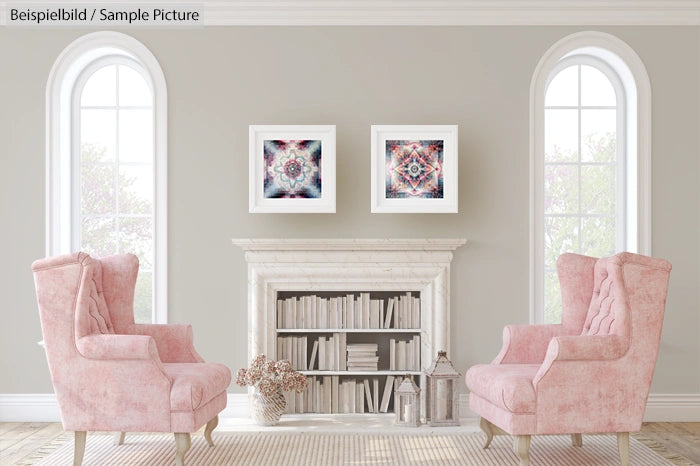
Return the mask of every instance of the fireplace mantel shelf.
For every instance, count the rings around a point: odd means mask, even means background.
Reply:
[[[391,250],[398,251],[453,251],[467,243],[467,239],[459,238],[433,238],[427,239],[405,238],[395,238],[373,239],[368,238],[348,239],[307,238],[299,239],[292,239],[256,238],[254,239],[233,239],[232,243],[245,251],[387,251]]]

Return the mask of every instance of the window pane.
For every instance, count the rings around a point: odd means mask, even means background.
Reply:
[[[582,157],[582,162],[613,162],[616,158],[616,110],[612,109],[599,110],[585,109],[581,111]]]
[[[107,256],[116,252],[116,220],[112,217],[84,217],[81,222],[81,249],[89,254],[99,257]]]
[[[130,166],[126,165],[119,168],[119,211],[123,214],[151,214],[153,209],[153,170],[152,166],[140,166],[142,165]]]
[[[153,276],[152,272],[145,271],[140,267],[135,287],[134,302],[134,318],[136,323],[152,323],[152,306],[153,284]]]
[[[550,83],[546,91],[545,98],[545,106],[578,106],[578,66],[574,65],[564,69],[555,76]]]
[[[556,261],[561,254],[568,252],[578,252],[578,239],[579,221],[577,217],[545,217],[544,222],[545,246],[545,268],[555,269],[556,265]]]
[[[83,145],[81,153],[80,207],[81,215],[102,214],[116,214],[115,179],[115,164],[95,163],[99,158],[99,154],[95,152],[93,146],[89,145]]]
[[[81,106],[114,106],[116,103],[116,65],[110,65],[99,69],[90,76],[84,86],[81,96]]]
[[[119,106],[152,106],[152,94],[147,82],[144,79],[141,74],[129,66],[121,65],[119,68]]]
[[[545,272],[544,294],[545,296],[544,323],[561,323],[561,312],[562,300],[559,280],[556,272],[552,271]]]
[[[616,247],[616,222],[614,217],[595,217],[591,218],[584,218],[582,221],[582,254],[589,255],[595,257],[602,257],[609,256],[615,253]]]
[[[599,70],[591,66],[583,65],[581,68],[581,102],[582,106],[616,106],[616,97],[614,89],[609,79]]]
[[[544,210],[545,214],[577,214],[579,211],[578,186],[579,182],[578,165],[545,165],[545,170],[544,203],[545,201]]]
[[[590,214],[607,214],[614,215],[616,211],[616,165],[583,165],[581,168],[581,194],[582,212]]]
[[[126,110],[119,110],[119,156],[120,162],[127,162],[152,163],[153,159],[153,129],[152,110],[136,110],[132,109]]]
[[[83,109],[80,114],[81,130],[80,140],[82,149],[84,144],[89,144],[93,146],[92,150],[103,155],[99,156],[101,161],[111,161],[115,159],[116,145],[116,110],[90,109]]]
[[[153,264],[152,219],[149,217],[121,217],[119,237],[120,244],[119,249],[122,252],[135,254],[139,259],[141,269],[148,270],[152,270]]]
[[[548,109],[545,112],[545,162],[568,161],[573,162],[578,161],[578,110]]]

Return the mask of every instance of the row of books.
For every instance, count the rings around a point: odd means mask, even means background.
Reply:
[[[317,370],[340,371],[348,370],[346,354],[347,338],[347,334],[343,333],[333,333],[333,336],[321,336],[314,340],[310,356],[307,359],[308,345],[308,336],[277,336],[277,360],[288,359],[295,370]]]
[[[307,377],[307,388],[303,393],[289,392],[284,392],[287,403],[286,413],[318,413],[325,414],[348,413],[387,413],[390,402],[399,380],[389,374],[385,380],[383,389],[380,396],[380,379],[376,377],[369,379],[341,378],[337,376]]]
[[[296,297],[291,297],[277,300],[277,329],[344,329],[348,328],[395,329],[403,328],[410,329],[420,328],[420,298],[411,295],[410,291],[403,295],[389,298],[385,303],[385,299],[371,299],[369,293],[362,293],[358,296],[351,294],[340,297],[324,298],[313,295]]]
[[[420,357],[420,340],[418,335],[415,335],[412,340],[399,340],[392,338],[389,341],[390,356],[389,359],[389,370],[421,370]]]
[[[314,340],[310,356],[307,357],[309,336],[277,336],[277,360],[288,359],[295,370],[350,371],[377,371],[379,364],[378,343],[347,343],[347,334],[338,332],[329,337],[321,336]],[[393,338],[389,339],[389,370],[421,370],[420,357],[420,337],[416,334],[412,339],[406,340]]]

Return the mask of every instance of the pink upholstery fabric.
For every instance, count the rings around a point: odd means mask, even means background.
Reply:
[[[504,332],[504,345],[498,357],[489,365],[478,365],[470,368],[465,377],[470,391],[470,407],[480,415],[510,433],[518,435],[606,432],[632,432],[640,429],[658,351],[668,283],[671,266],[667,261],[629,253],[622,253],[615,256],[598,260],[574,254],[565,254],[557,261],[563,299],[562,324],[558,326],[508,326]]]
[[[204,363],[193,348],[191,327],[186,325],[135,325],[133,317],[133,296],[139,261],[133,255],[123,254],[97,260],[82,252],[34,261],[33,269],[42,330],[49,367],[65,430],[80,431],[191,432],[197,430],[226,406],[226,390],[231,380],[230,370],[222,365]]]
[[[470,387],[474,387],[473,392],[500,408],[513,413],[535,413],[536,407],[536,395],[532,381],[539,368],[538,364],[490,364],[474,366],[468,373],[467,383]]]
[[[170,397],[172,411],[184,412],[193,411],[206,404],[222,391],[221,387],[226,388],[230,382],[231,378],[229,369],[222,364],[210,363],[166,363],[163,368],[172,381],[172,385]]]

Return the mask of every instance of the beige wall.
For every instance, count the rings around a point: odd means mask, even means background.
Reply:
[[[242,252],[229,243],[235,237],[467,237],[471,242],[455,254],[452,270],[452,359],[462,373],[473,363],[490,361],[500,347],[502,325],[528,322],[529,196],[529,86],[533,71],[542,54],[558,39],[581,28],[547,27],[430,27],[238,28],[127,30],[155,53],[166,76],[169,94],[169,285],[170,321],[193,323],[197,347],[205,358],[225,363],[235,369],[246,364],[246,266]],[[689,27],[596,28],[614,34],[636,49],[648,69],[653,94],[653,253],[674,263],[660,356],[652,391],[658,393],[700,393],[699,249],[698,82],[698,29]],[[0,28],[0,212],[4,265],[0,269],[0,393],[39,393],[52,391],[47,366],[36,341],[41,338],[30,267],[31,261],[44,255],[45,169],[44,104],[46,79],[54,60],[65,46],[87,30],[37,30]],[[415,215],[370,213],[369,158],[370,124],[459,124],[460,187],[459,214]],[[337,214],[248,214],[248,124],[337,124]]]

